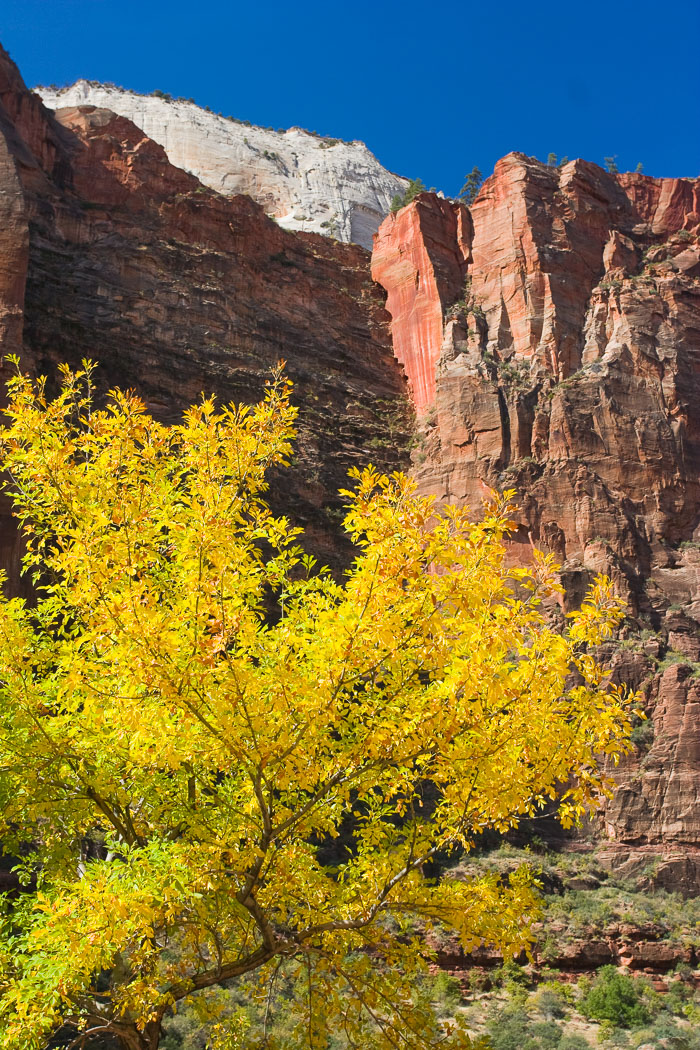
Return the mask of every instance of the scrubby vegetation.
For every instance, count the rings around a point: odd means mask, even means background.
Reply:
[[[589,972],[559,970],[554,963],[558,952],[570,942],[599,936],[617,922],[639,927],[656,924],[664,942],[700,951],[700,900],[683,900],[679,895],[636,889],[635,884],[653,873],[654,862],[634,880],[625,880],[603,870],[595,854],[553,852],[535,835],[527,849],[505,844],[456,865],[447,872],[461,876],[468,866],[505,876],[525,860],[538,872],[543,887],[545,907],[532,954],[537,963],[508,961],[490,969],[465,962],[463,969],[453,972],[432,967],[432,974],[419,980],[417,996],[443,1020],[460,1019],[470,1033],[474,1050],[677,1050],[700,1050],[700,993],[696,988],[692,968],[680,963],[654,983],[648,975],[627,972],[611,964]],[[189,1007],[166,1022],[165,1050],[206,1050],[208,1029]],[[252,984],[244,996],[240,990],[218,993],[221,1011],[230,1019],[238,1010],[243,1024],[259,1025],[266,1003]],[[294,985],[281,979],[270,1012],[269,1045],[283,1045]],[[347,1050],[349,1044],[339,1032],[327,1050]],[[590,882],[589,889],[566,888],[568,883]]]
[[[426,192],[426,187],[421,179],[417,178],[409,181],[409,183],[403,194],[396,194],[391,201],[390,209],[393,214],[410,203],[421,193]]]
[[[443,971],[423,980],[416,990],[417,998],[443,1019],[460,1019],[471,1036],[473,1050],[612,1050],[619,1048],[658,1050],[699,1050],[700,995],[682,974],[671,974],[666,992],[656,992],[648,978],[623,974],[613,967],[603,967],[596,975],[564,980],[554,976],[538,984],[522,971],[519,979],[512,965],[490,975],[488,992],[478,987],[478,980],[463,980]],[[241,1027],[262,1028],[268,1012],[267,1035],[270,1047],[282,1046],[289,1035],[290,1003],[300,991],[294,983],[280,978],[271,1002],[254,986],[211,994],[209,1010],[215,998],[221,1016],[229,1025],[236,1016]],[[202,1022],[191,1006],[166,1021],[162,1050],[207,1050],[212,1021]],[[350,1045],[341,1030],[329,1042],[327,1050],[348,1050]]]

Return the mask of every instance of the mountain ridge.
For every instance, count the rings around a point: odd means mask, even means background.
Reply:
[[[187,99],[173,99],[161,93],[148,95],[80,79],[71,86],[55,90],[40,86],[34,90],[51,110],[87,105],[108,109],[130,120],[164,148],[171,163],[197,176],[203,184],[227,196],[246,192],[286,229],[324,233],[371,249],[373,234],[389,210],[393,196],[404,191],[408,181],[384,168],[364,143],[319,136],[297,127],[277,131],[214,113]]]

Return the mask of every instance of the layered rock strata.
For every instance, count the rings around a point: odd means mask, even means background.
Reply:
[[[348,468],[371,460],[387,467],[398,466],[407,443],[404,380],[392,353],[382,292],[370,281],[368,253],[361,247],[283,230],[248,196],[223,197],[169,162],[164,149],[126,118],[91,106],[64,109],[54,116],[26,88],[5,53],[0,55],[0,187],[4,221],[0,234],[0,321],[4,350],[21,351],[24,367],[55,377],[57,362],[77,363],[85,356],[98,361],[101,388],[133,386],[160,418],[171,421],[203,391],[214,391],[221,400],[254,400],[262,393],[270,368],[285,358],[300,409],[295,466],[274,481],[274,500],[306,528],[310,544],[334,565],[348,558],[338,527],[338,489],[347,484]],[[2,564],[16,577],[17,551],[6,525],[2,530]]]
[[[669,940],[668,928],[651,922],[641,925],[632,923],[614,923],[601,929],[593,927],[583,935],[567,941],[565,924],[550,923],[547,928],[549,939],[546,951],[536,945],[531,956],[534,971],[556,968],[560,976],[568,974],[574,977],[606,965],[622,966],[633,972],[643,972],[656,977],[671,972],[678,967],[693,968],[697,972],[700,968],[700,957],[696,949],[675,939]],[[487,971],[503,965],[503,957],[498,953],[483,946],[470,953],[463,952],[458,941],[454,940],[438,947],[435,954],[435,967],[448,972],[458,979],[467,983],[476,966]],[[667,986],[663,981],[659,983],[659,990],[666,990]],[[523,952],[520,962],[525,964],[529,961]]]
[[[611,656],[623,679],[643,688],[654,733],[650,749],[638,747],[618,773],[619,788],[605,815],[613,865],[629,859],[631,847],[667,851],[661,882],[682,881],[684,890],[700,889],[700,713],[697,675],[700,662],[700,180],[656,179],[637,174],[613,175],[578,159],[557,170],[518,153],[501,160],[469,210],[426,194],[383,223],[375,239],[373,274],[386,290],[396,353],[406,370],[420,422],[413,469],[421,490],[445,502],[468,503],[477,510],[487,488],[516,489],[519,510],[512,557],[527,561],[532,544],[553,552],[561,563],[569,607],[578,604],[596,571],[611,574],[647,638]]]
[[[638,611],[658,620],[679,590],[693,612],[695,572],[687,545],[698,539],[700,496],[700,264],[698,184],[689,180],[655,180],[638,175],[614,176],[580,160],[556,170],[515,153],[501,160],[467,216],[462,207],[425,194],[383,224],[377,235],[372,272],[386,289],[394,342],[425,424],[414,468],[422,488],[442,500],[479,504],[485,486],[519,489],[522,535],[553,550],[570,573],[611,570]],[[687,563],[682,584],[675,585],[675,569]]]
[[[316,135],[297,127],[276,131],[212,113],[187,100],[139,94],[107,85],[81,80],[63,89],[37,88],[46,106],[55,109],[87,105],[107,109],[129,119],[153,141],[163,146],[172,164],[195,175],[205,185],[227,196],[247,193],[286,229],[318,232],[371,248],[374,232],[388,212],[392,198],[404,190],[408,181],[385,170],[362,141],[346,142]]]

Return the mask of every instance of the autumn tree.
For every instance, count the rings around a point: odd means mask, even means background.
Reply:
[[[562,822],[572,824],[605,789],[595,756],[623,751],[628,727],[625,700],[587,650],[615,624],[621,606],[602,579],[561,634],[548,627],[540,601],[558,588],[550,559],[539,555],[529,570],[505,567],[508,494],[497,499],[477,524],[455,506],[439,514],[405,476],[356,472],[344,522],[358,555],[341,582],[317,567],[298,545],[298,530],[265,503],[265,471],[289,460],[295,415],[288,384],[278,375],[255,407],[218,407],[210,397],[188,410],[181,425],[166,427],[150,418],[137,396],[114,390],[101,410],[91,403],[92,366],[64,371],[57,397],[19,373],[10,383],[3,457],[37,598],[0,601],[0,782],[3,848],[18,858],[24,889],[6,899],[0,960],[0,1048],[40,1050],[54,1037],[77,1048],[108,1034],[129,1050],[154,1050],[165,1019],[185,1000],[209,1011],[210,1047],[328,1047],[376,1048],[465,1047],[469,1041],[459,1026],[440,1024],[414,990],[427,956],[425,934],[439,925],[457,931],[465,950],[485,939],[508,954],[527,946],[536,894],[527,874],[431,879],[429,863],[440,852],[469,849],[486,828],[505,832],[559,793]],[[275,981],[296,981],[284,1042],[270,1041],[267,1017],[252,1029],[244,1012],[218,1016],[211,988],[245,983],[251,998],[272,1004]]]

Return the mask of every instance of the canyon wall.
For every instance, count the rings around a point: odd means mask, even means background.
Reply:
[[[595,571],[609,572],[630,604],[630,624],[608,653],[616,677],[642,689],[651,726],[616,774],[620,785],[595,833],[606,841],[611,866],[635,865],[650,851],[663,851],[658,882],[694,893],[700,888],[700,753],[698,674],[700,664],[700,198],[698,181],[611,174],[580,160],[555,169],[515,153],[501,160],[470,208],[427,193],[384,221],[377,234],[372,262],[363,247],[284,229],[265,214],[290,191],[286,174],[275,176],[264,153],[250,161],[248,191],[269,184],[259,201],[238,193],[213,160],[207,186],[205,139],[192,138],[194,163],[173,164],[173,151],[125,115],[87,104],[49,110],[27,89],[6,54],[0,53],[0,337],[3,352],[20,352],[26,368],[54,376],[57,362],[97,358],[102,387],[133,385],[160,419],[171,420],[203,390],[247,402],[259,396],[270,367],[284,357],[300,408],[298,449],[292,471],[273,479],[274,500],[306,529],[311,546],[337,568],[351,555],[337,527],[340,504],[335,495],[351,466],[372,461],[389,470],[407,463],[410,431],[405,372],[418,418],[412,468],[421,490],[476,509],[488,487],[516,489],[520,510],[511,556],[527,561],[533,544],[554,552],[560,561],[569,605],[578,604]],[[1,506],[0,563],[16,579],[20,551]],[[329,158],[342,146],[313,142],[309,149]],[[366,241],[371,223],[355,238],[351,218],[342,236]],[[354,173],[374,194],[365,168]],[[349,194],[348,215],[361,198]]]
[[[422,424],[422,446],[413,458],[420,487],[442,500],[479,505],[485,486],[518,488],[521,502],[521,538],[543,544],[560,558],[569,572],[607,568],[618,579],[637,612],[657,621],[677,599],[697,613],[692,552],[683,547],[700,538],[700,245],[700,188],[691,180],[656,180],[639,175],[615,176],[577,160],[559,170],[514,153],[500,161],[470,210],[426,193],[384,222],[376,237],[372,274],[386,288],[395,349],[405,368]]]
[[[469,210],[426,193],[383,223],[375,239],[372,274],[386,288],[395,349],[406,371],[419,418],[419,443],[413,454],[413,470],[422,491],[434,494],[440,503],[479,505],[487,488],[515,489],[519,506],[512,556],[526,561],[533,544],[553,552],[561,563],[569,607],[579,602],[595,572],[608,572],[630,605],[629,636],[608,654],[618,677],[643,690],[650,718],[649,736],[618,772],[619,788],[605,815],[606,833],[618,862],[629,859],[629,849],[665,848],[671,859],[692,854],[689,880],[700,889],[700,714],[698,690],[700,655],[700,180],[656,179],[637,174],[611,174],[579,159],[556,169],[517,153],[501,159]]]
[[[346,486],[348,468],[371,460],[392,470],[405,462],[409,426],[404,377],[392,353],[383,293],[370,279],[368,252],[358,246],[282,229],[249,196],[224,197],[169,161],[164,149],[126,118],[92,106],[64,109],[54,115],[25,86],[6,53],[0,53],[0,326],[3,352],[20,352],[24,368],[55,377],[57,363],[90,357],[99,363],[98,380],[103,391],[113,386],[134,387],[158,417],[170,422],[203,391],[216,393],[221,400],[252,401],[261,395],[270,369],[282,358],[295,385],[294,398],[300,409],[295,465],[274,479],[274,501],[306,528],[310,546],[332,565],[345,564],[350,551],[338,528],[340,487]],[[18,550],[5,518],[1,533],[0,561],[16,578]]]
[[[206,186],[228,196],[247,193],[286,229],[323,232],[343,241],[372,247],[372,236],[388,211],[393,196],[404,191],[408,181],[384,169],[362,141],[347,142],[317,135],[296,127],[276,131],[212,113],[187,100],[139,94],[112,86],[81,80],[63,89],[36,88],[45,105],[53,109],[89,105],[107,109],[129,119],[153,141],[163,146],[172,164],[192,173]]]

